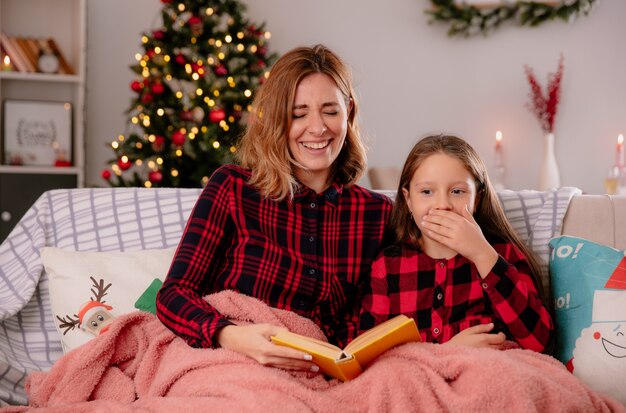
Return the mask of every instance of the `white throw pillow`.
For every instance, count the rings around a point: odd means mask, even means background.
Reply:
[[[163,249],[142,250],[127,252],[79,252],[50,247],[45,247],[41,254],[45,270],[49,277],[49,291],[52,311],[55,321],[55,326],[60,335],[65,354],[98,335],[106,332],[107,326],[116,317],[136,310],[134,306],[137,300],[156,278],[164,280],[173,258],[175,248]]]

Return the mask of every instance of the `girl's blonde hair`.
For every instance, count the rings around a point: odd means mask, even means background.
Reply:
[[[256,186],[264,196],[277,200],[293,197],[298,185],[293,173],[294,166],[300,166],[290,154],[288,144],[288,133],[291,126],[293,106],[297,86],[302,79],[310,74],[321,73],[331,77],[345,98],[348,111],[352,100],[352,109],[348,114],[348,123],[347,134],[344,146],[334,164],[330,179],[348,186],[356,183],[366,170],[365,148],[362,141],[357,120],[358,106],[352,84],[352,77],[348,66],[335,54],[323,45],[317,45],[312,47],[299,47],[283,55],[275,64],[268,79],[257,91],[253,102],[247,129],[239,143],[238,158],[241,165],[252,170],[250,183]]]
[[[546,308],[551,309],[551,301],[547,300],[541,280],[541,270],[538,257],[520,238],[506,217],[503,208],[489,179],[485,165],[471,145],[459,137],[447,135],[433,135],[421,139],[410,152],[406,160],[402,171],[393,209],[388,224],[385,236],[384,245],[394,244],[399,245],[408,241],[420,249],[419,242],[422,233],[414,222],[402,190],[410,190],[410,182],[415,172],[426,158],[434,154],[442,153],[459,160],[471,174],[474,178],[477,189],[478,202],[474,212],[474,217],[486,238],[497,238],[514,244],[526,257],[530,266],[535,287],[544,301]]]

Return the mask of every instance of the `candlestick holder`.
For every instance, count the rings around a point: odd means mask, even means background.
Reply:
[[[498,145],[495,150],[494,169],[492,179],[493,186],[496,191],[502,190],[506,188],[505,180],[506,174],[506,167],[503,159],[502,148]]]
[[[605,192],[609,195],[613,195],[618,194],[620,189],[621,183],[623,176],[621,168],[617,165],[613,165],[607,172],[604,181]]]
[[[623,134],[620,134],[617,139],[616,155],[615,168],[619,174],[618,181],[617,194],[626,194],[626,167],[624,159],[624,138]]]
[[[1,66],[1,70],[4,71],[13,71],[13,66],[10,57],[7,55],[3,54]]]
[[[620,175],[618,183],[617,194],[622,195],[626,195],[626,167],[623,165],[621,165],[620,170]]]

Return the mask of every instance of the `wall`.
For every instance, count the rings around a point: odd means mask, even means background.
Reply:
[[[493,167],[493,151],[496,130],[503,131],[508,187],[514,189],[537,188],[544,137],[538,123],[526,106],[529,88],[522,68],[528,63],[544,85],[548,73],[556,70],[559,54],[563,52],[565,64],[561,101],[556,121],[556,149],[563,185],[577,186],[590,193],[603,193],[603,175],[613,162],[615,144],[619,133],[626,133],[626,49],[622,46],[626,35],[626,2],[618,0],[601,1],[591,15],[569,23],[551,22],[536,28],[503,27],[491,36],[462,39],[446,37],[445,27],[430,25],[424,12],[431,2],[425,0],[397,0],[387,3],[369,0],[320,0],[313,2],[282,0],[247,1],[249,20],[267,23],[266,29],[272,32],[271,49],[281,53],[295,46],[325,43],[340,54],[353,68],[361,104],[361,118],[369,139],[369,163],[373,166],[401,165],[405,155],[419,137],[429,133],[446,132],[462,135],[477,149],[489,167]],[[130,101],[131,92],[128,85],[134,76],[128,67],[139,50],[139,33],[157,26],[161,4],[158,0],[109,1],[89,1],[88,50],[87,182],[92,185],[104,185],[98,174],[113,153],[105,146],[124,130],[126,123],[123,113]]]
[[[157,0],[108,0],[104,1],[89,0],[87,6],[87,80],[86,103],[87,107],[86,126],[86,186],[108,186],[100,176],[101,171],[115,155],[110,146],[111,141],[124,132],[126,127],[126,118],[123,112],[129,107],[131,96],[130,83],[134,78],[134,74],[128,67],[136,61],[134,57],[136,53],[142,51],[140,39],[141,33],[158,24],[160,20],[159,13],[161,2]]]

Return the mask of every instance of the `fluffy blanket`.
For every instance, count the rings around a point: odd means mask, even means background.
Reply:
[[[26,384],[30,405],[0,409],[1,412],[152,412],[257,411],[272,412],[417,412],[558,411],[581,412],[626,412],[626,408],[617,402],[588,388],[553,358],[526,350],[512,349],[505,351],[419,343],[407,344],[388,351],[371,364],[362,375],[349,382],[328,381],[319,375],[295,373],[263,366],[244,356],[225,349],[194,349],[168,331],[153,314],[136,312],[119,318],[106,333],[61,358],[49,372],[31,373]],[[273,309],[255,299],[227,291],[206,298],[220,311],[238,322],[269,322],[318,338],[323,337],[316,325],[294,313]]]

